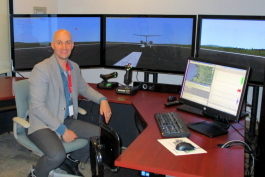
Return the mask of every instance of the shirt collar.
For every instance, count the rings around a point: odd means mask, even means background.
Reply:
[[[60,73],[64,73],[64,71],[57,60],[56,60],[60,69]],[[66,61],[69,62],[71,70],[73,69],[73,66],[69,59]]]

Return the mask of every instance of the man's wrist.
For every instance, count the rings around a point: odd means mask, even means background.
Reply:
[[[99,99],[99,103],[100,105],[101,101],[106,100],[107,102],[107,98],[105,97],[103,97]]]
[[[61,135],[63,135],[64,134],[66,130],[66,126],[63,124],[61,124],[56,130],[57,133]]]

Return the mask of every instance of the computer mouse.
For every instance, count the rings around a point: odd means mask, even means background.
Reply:
[[[181,151],[185,151],[194,150],[195,148],[192,144],[185,142],[181,142],[176,145],[176,150]]]
[[[168,101],[174,101],[178,99],[174,96],[169,96],[168,99]]]

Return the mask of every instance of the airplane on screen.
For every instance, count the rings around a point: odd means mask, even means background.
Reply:
[[[132,35],[141,36],[145,36],[146,38],[146,40],[144,41],[141,40],[140,43],[142,44],[141,47],[150,47],[151,49],[151,45],[153,44],[153,41],[147,41],[148,36],[149,37],[156,36],[162,36],[160,35],[146,35],[148,34],[144,35],[134,34]]]

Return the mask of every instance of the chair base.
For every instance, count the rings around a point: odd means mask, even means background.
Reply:
[[[58,168],[54,170],[53,170],[50,172],[48,177],[77,177],[79,176],[63,173],[65,172]]]
[[[64,171],[59,168],[58,168],[54,170],[53,170],[49,173],[48,177],[77,177],[79,176],[68,174]],[[31,166],[30,171],[33,169],[33,166]]]

